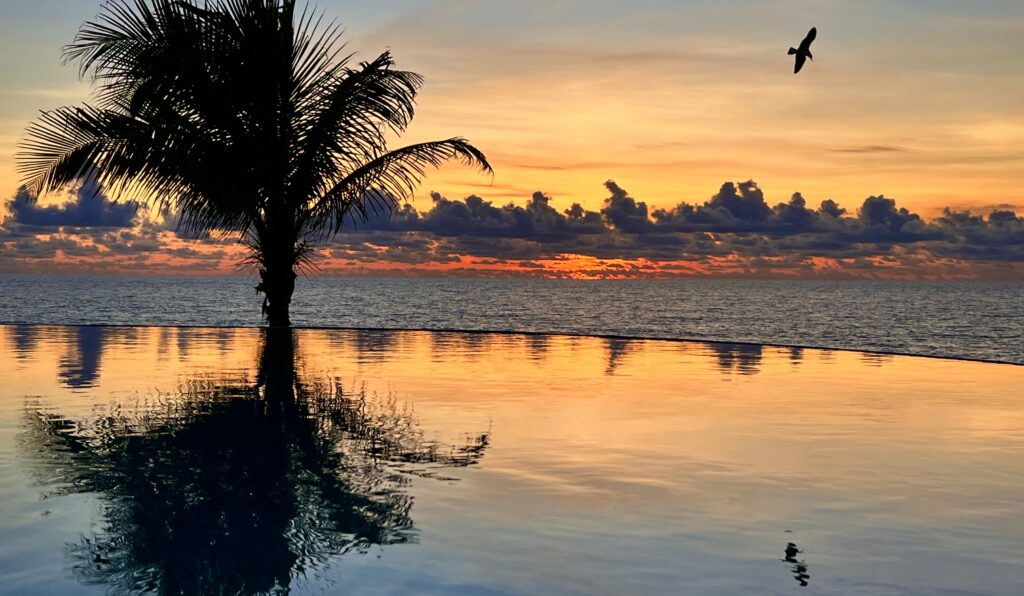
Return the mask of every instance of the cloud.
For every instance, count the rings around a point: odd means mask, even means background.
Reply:
[[[857,259],[898,254],[906,261],[910,252],[927,253],[945,258],[1024,261],[1023,218],[1008,210],[994,210],[987,216],[949,210],[941,217],[930,222],[898,205],[895,200],[881,195],[868,197],[853,212],[826,198],[814,209],[799,191],[787,201],[770,206],[757,182],[750,180],[738,183],[727,182],[704,203],[683,202],[666,209],[651,209],[612,180],[604,184],[609,194],[599,212],[575,204],[561,212],[554,208],[551,196],[536,192],[523,207],[512,204],[500,206],[475,195],[456,201],[433,192],[431,209],[421,212],[406,203],[393,218],[377,217],[354,231],[340,234],[332,243],[353,255],[366,253],[366,246],[381,247],[370,250],[380,259],[410,258],[418,262],[436,258],[449,260],[459,255],[503,259],[513,262],[529,259],[555,259],[567,254],[610,260],[646,259],[658,262],[698,261],[716,258],[772,259],[773,269],[807,268],[815,258]]]
[[[7,214],[0,223],[0,269],[7,271],[30,270],[34,271],[77,272],[100,270],[125,272],[154,273],[157,267],[165,271],[186,262],[195,269],[219,268],[221,259],[231,257],[222,249],[200,247],[196,237],[183,234],[176,226],[177,216],[174,212],[149,213],[136,202],[115,203],[109,200],[97,183],[86,181],[72,191],[67,202],[60,205],[40,206],[35,196],[22,187],[6,204]],[[204,234],[202,244],[238,245],[234,240],[213,239]]]
[[[628,233],[644,233],[652,230],[653,224],[650,219],[646,203],[637,201],[628,195],[628,193],[613,181],[610,180],[604,184],[611,194],[605,201],[601,214],[609,225],[616,230]]]
[[[600,215],[586,210],[576,203],[562,214],[552,207],[550,197],[540,192],[535,192],[523,208],[512,203],[500,207],[474,194],[462,200],[451,200],[436,192],[430,194],[434,206],[421,214],[410,204],[404,204],[394,215],[378,214],[365,223],[356,223],[353,228],[358,231],[426,232],[443,238],[473,236],[492,238],[527,239],[536,242],[554,242],[589,234],[602,234],[608,231]]]
[[[653,218],[662,229],[678,232],[708,231],[725,232],[765,231],[785,228],[792,225],[810,223],[803,221],[810,217],[805,207],[805,202],[799,193],[795,194],[789,205],[779,205],[779,217],[773,217],[773,211],[765,201],[763,193],[754,180],[750,180],[737,185],[731,182],[724,183],[718,192],[702,205],[695,205],[683,202],[671,209],[655,210]]]
[[[885,228],[897,233],[906,225],[921,221],[921,217],[911,213],[906,208],[897,209],[895,200],[879,196],[873,196],[866,199],[858,213],[859,219],[869,226],[877,226]]]
[[[681,202],[668,208],[652,208],[612,180],[605,183],[606,199],[596,212],[575,203],[560,211],[551,195],[535,191],[524,204],[497,204],[476,194],[457,200],[432,192],[430,208],[421,211],[406,203],[392,216],[381,214],[347,228],[324,245],[320,252],[324,270],[341,273],[439,273],[454,275],[509,275],[650,277],[682,275],[885,276],[897,271],[904,277],[984,274],[996,278],[1024,278],[1024,219],[1009,209],[995,209],[984,215],[949,208],[930,222],[883,195],[871,196],[849,210],[826,198],[815,207],[799,192],[772,206],[755,180],[740,182],[726,182],[703,202]],[[49,259],[80,259],[96,265],[117,261],[126,267],[182,264],[201,269],[222,266],[240,256],[234,240],[215,234],[200,238],[182,233],[176,213],[137,213],[135,204],[114,205],[95,189],[77,190],[72,201],[59,207],[39,207],[23,191],[9,203],[11,213],[0,227],[0,256],[9,270],[12,261],[39,264]]]
[[[884,153],[904,153],[908,151],[907,149],[895,146],[877,145],[870,145],[866,146],[862,146],[838,148],[829,149],[830,151],[838,153],[854,153],[861,154]]]
[[[95,181],[84,181],[74,192],[71,200],[63,205],[55,206],[39,206],[37,197],[23,187],[16,194],[6,205],[9,213],[2,224],[6,229],[20,225],[38,228],[86,227],[93,228],[128,228],[133,226],[138,209],[138,204],[133,202],[117,203],[110,201]]]

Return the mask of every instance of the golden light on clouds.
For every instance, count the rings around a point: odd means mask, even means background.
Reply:
[[[812,207],[829,198],[853,212],[869,196],[885,195],[928,220],[939,216],[946,207],[983,213],[996,209],[1024,211],[1018,179],[1024,172],[1024,80],[1018,75],[1024,43],[1011,24],[1024,18],[1021,6],[1000,4],[968,14],[959,7],[919,2],[816,6],[811,15],[803,3],[789,0],[768,6],[745,6],[741,22],[735,10],[709,2],[678,3],[648,0],[628,10],[611,2],[519,3],[398,2],[362,7],[339,1],[323,2],[323,11],[345,23],[358,60],[390,47],[401,66],[426,76],[415,120],[402,144],[459,134],[484,150],[497,170],[492,180],[453,165],[428,175],[413,204],[421,213],[431,209],[431,190],[455,200],[476,194],[498,205],[525,205],[535,191],[545,192],[559,212],[576,203],[597,212],[609,196],[601,184],[613,179],[651,209],[706,202],[724,181],[757,180],[770,206],[785,202],[798,190]],[[58,22],[30,10],[18,16],[40,31],[34,38],[13,30],[8,42],[24,45],[25,64],[4,63],[0,124],[0,192],[12,198],[19,182],[12,162],[16,143],[37,110],[88,100],[88,85],[77,80],[73,68],[60,68],[55,54],[81,21],[94,15],[96,7],[87,3]],[[795,78],[784,50],[794,42],[794,14],[813,19],[820,30],[813,63]],[[556,259],[532,259],[551,275],[563,275],[566,262],[611,274],[616,262],[581,262],[570,252]],[[429,270],[462,270],[464,254],[449,254],[450,263],[431,263]],[[963,269],[936,258],[927,267],[950,266],[950,275],[961,275]],[[361,262],[356,269],[375,272],[386,265]],[[343,271],[342,262],[327,262],[324,270]],[[838,261],[813,269],[827,274]]]

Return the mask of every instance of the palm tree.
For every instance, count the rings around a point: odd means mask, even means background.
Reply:
[[[427,167],[436,167],[453,158],[491,173],[486,156],[462,137],[388,149],[388,137],[402,133],[411,122],[421,76],[396,69],[389,51],[355,67],[341,40],[342,28],[308,9],[297,12],[294,0],[108,0],[97,18],[84,24],[72,44],[64,48],[64,61],[78,64],[81,76],[91,78],[96,89],[93,103],[45,112],[27,131],[19,153],[19,167],[32,191],[37,194],[92,177],[117,199],[130,194],[148,197],[161,208],[181,213],[180,225],[192,232],[219,230],[236,235],[249,252],[247,262],[258,267],[261,282],[256,290],[265,294],[263,310],[270,326],[287,326],[297,269],[310,263],[313,245],[372,213],[389,213],[410,197]]]

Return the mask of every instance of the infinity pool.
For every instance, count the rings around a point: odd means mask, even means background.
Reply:
[[[0,594],[112,593],[601,594],[1021,594],[1024,582],[1024,366],[739,345],[513,335],[303,330],[282,334],[250,329],[0,326]]]

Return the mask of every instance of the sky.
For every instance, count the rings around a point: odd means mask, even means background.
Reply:
[[[433,226],[377,223],[339,237],[323,250],[324,273],[514,275],[594,277],[720,275],[1024,279],[1024,220],[987,214],[1024,211],[1024,195],[1018,181],[1024,169],[1024,5],[1018,1],[882,0],[666,1],[544,0],[497,1],[387,0],[372,2],[320,0],[314,4],[346,26],[351,47],[364,59],[390,48],[400,66],[426,76],[415,121],[403,141],[466,136],[486,153],[497,171],[493,178],[452,166],[427,177],[411,206],[424,219],[454,201],[470,216],[457,230],[435,216]],[[122,227],[116,210],[90,218],[81,215],[104,204],[58,206],[82,193],[40,198],[37,205],[20,198],[13,158],[18,140],[39,110],[87,101],[90,87],[60,61],[59,50],[99,8],[100,0],[51,0],[29,3],[0,0],[0,195],[6,202],[0,214],[0,270],[79,269],[125,271],[230,271],[237,251],[229,242],[193,243],[139,214]],[[819,28],[812,62],[796,77],[786,48],[797,44],[811,26]],[[491,213],[473,206],[488,205],[512,219],[522,210],[533,223],[530,229],[480,225]],[[624,196],[649,224],[627,229],[615,221]],[[575,205],[597,218],[582,232],[565,213]],[[552,240],[549,212],[529,211],[537,192],[554,214],[560,237]],[[806,207],[799,223],[785,219],[795,192]],[[707,217],[689,221],[678,206],[707,207]],[[986,218],[951,221],[945,209]],[[827,199],[847,211],[837,216],[819,206]],[[730,209],[726,183],[732,183],[740,207]],[[884,202],[865,200],[883,197],[894,200],[891,211],[875,209]],[[656,213],[677,213],[670,227]]]

